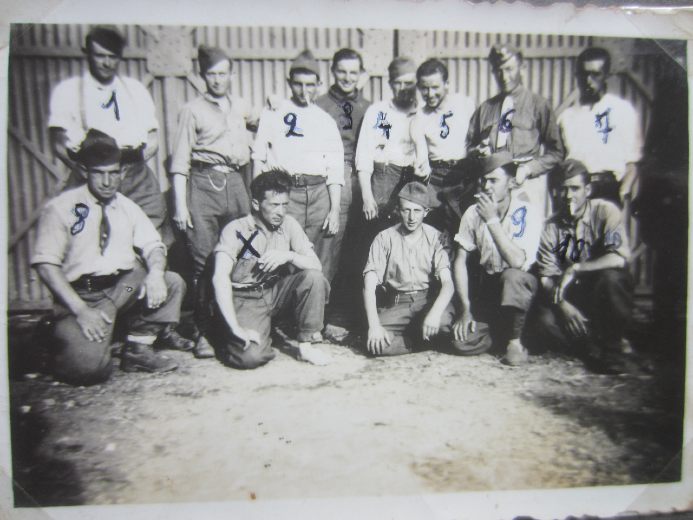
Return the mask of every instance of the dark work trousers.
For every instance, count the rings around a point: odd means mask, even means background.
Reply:
[[[281,278],[273,286],[253,289],[233,289],[233,303],[238,321],[242,327],[257,331],[260,338],[260,345],[253,342],[243,351],[244,344],[231,334],[220,312],[215,312],[218,322],[215,327],[215,333],[221,332],[219,339],[223,346],[222,360],[227,364],[237,369],[252,369],[265,364],[274,358],[275,354],[271,347],[271,331],[272,317],[289,314],[293,319],[297,328],[297,338],[299,342],[311,340],[316,332],[320,332],[323,328],[324,310],[329,291],[329,286],[321,271],[312,269],[299,271]]]
[[[136,268],[122,275],[113,287],[100,291],[91,292],[80,289],[76,291],[89,307],[102,311],[113,321],[103,342],[89,341],[84,335],[74,315],[66,308],[56,302],[54,309],[54,337],[55,341],[54,370],[56,378],[75,385],[86,385],[98,383],[107,379],[111,370],[111,344],[113,329],[116,318],[121,316],[127,320],[127,333],[136,336],[157,335],[165,325],[178,323],[180,315],[180,307],[185,291],[185,284],[178,274],[166,271],[165,278],[168,292],[165,302],[157,309],[147,309],[146,304],[146,297],[141,300],[136,299],[147,272],[142,266]]]
[[[452,235],[457,233],[461,216],[468,207],[475,202],[473,196],[476,190],[476,182],[465,177],[463,171],[463,161],[457,161],[441,162],[431,163],[431,175],[429,181],[432,202],[431,209],[425,220],[427,224],[431,225],[440,231]]]
[[[378,216],[365,224],[367,232],[364,236],[365,242],[366,255],[372,241],[379,232],[398,223],[399,219],[396,214],[398,202],[398,195],[402,187],[408,182],[412,180],[413,172],[412,167],[403,167],[390,164],[375,163],[371,179],[371,185],[372,193],[378,208]]]
[[[451,302],[444,311],[441,317],[439,333],[432,339],[425,341],[422,335],[423,322],[436,298],[429,295],[429,291],[424,290],[410,293],[400,293],[396,292],[388,293],[385,297],[385,304],[377,309],[380,323],[391,335],[391,342],[382,351],[381,356],[389,356],[400,355],[433,348],[462,355],[480,354],[487,349],[484,342],[485,325],[481,323],[475,334],[471,334],[465,342],[454,340],[452,329],[456,316],[454,307]]]
[[[487,323],[495,347],[504,348],[511,339],[521,338],[524,327],[526,316],[538,287],[538,281],[534,275],[519,269],[508,268],[501,272],[491,275],[485,272],[481,273],[480,283],[478,289],[472,299],[472,313],[475,320]]]
[[[565,299],[572,304],[589,320],[589,339],[599,351],[594,354],[601,355],[618,355],[620,351],[620,342],[630,322],[633,303],[633,283],[629,272],[625,269],[607,269],[588,273],[580,273],[576,281],[567,288]],[[536,314],[531,321],[537,329],[531,334],[542,347],[570,351],[580,347],[587,338],[574,339],[565,328],[563,314],[557,306],[543,300],[536,305]]]
[[[168,217],[168,212],[165,197],[161,191],[159,182],[155,174],[143,159],[135,162],[122,162],[123,180],[118,191],[139,205],[152,222],[159,233],[165,245],[169,248],[174,240],[173,230]],[[83,184],[85,180],[82,173],[73,171],[70,179],[66,185],[66,189]]]
[[[337,259],[333,254],[332,248],[334,236],[327,236],[326,231],[322,229],[331,207],[327,185],[324,180],[318,184],[305,185],[300,183],[292,185],[289,196],[289,204],[287,213],[292,217],[297,220],[313,245],[316,253],[321,262],[324,275],[329,281],[333,277],[337,267]]]
[[[619,207],[622,207],[619,191],[620,189],[620,182],[616,180],[615,175],[611,172],[598,172],[600,173],[590,174],[590,183],[591,191],[590,198],[595,199],[602,199],[610,201],[614,203]]]

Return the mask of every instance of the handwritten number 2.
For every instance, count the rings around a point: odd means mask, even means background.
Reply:
[[[514,211],[511,217],[512,223],[521,228],[513,234],[513,238],[517,238],[522,237],[525,231],[526,223],[526,219],[527,207],[523,206]]]
[[[299,137],[303,137],[303,134],[297,132],[301,131],[297,126],[297,115],[294,113],[287,113],[284,117],[283,122],[288,126],[288,130],[285,136],[288,137],[294,136]]]

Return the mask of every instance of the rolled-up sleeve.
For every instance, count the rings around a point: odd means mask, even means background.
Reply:
[[[449,256],[443,244],[443,238],[441,234],[437,234],[434,245],[433,260],[433,272],[436,278],[439,279],[441,271],[451,268]]]
[[[188,176],[190,172],[190,164],[192,148],[196,138],[196,124],[193,112],[189,106],[184,106],[179,115],[177,127],[173,142],[173,148],[171,166],[171,173]]]
[[[466,251],[471,253],[477,249],[476,236],[477,219],[476,218],[476,203],[467,209],[461,220],[458,232],[454,237],[454,241]]]
[[[144,258],[148,257],[150,253],[156,249],[161,249],[165,255],[167,250],[158,232],[149,218],[139,206],[133,203],[128,210],[132,216],[134,224],[133,228],[134,232],[133,237],[133,248],[140,250]]]
[[[32,256],[30,262],[32,267],[42,264],[62,265],[68,245],[68,230],[64,221],[54,204],[49,203],[43,210],[39,220],[36,239]]]
[[[383,284],[385,273],[387,267],[388,255],[387,239],[385,234],[382,232],[376,236],[376,237],[371,245],[367,261],[363,271],[364,276],[370,272],[375,272],[378,280],[378,284]]]
[[[288,234],[290,246],[290,250],[302,255],[318,257],[316,256],[313,245],[298,222],[292,219],[286,218],[284,222],[285,232]]]
[[[355,164],[357,172],[363,172],[370,175],[373,171],[374,155],[375,147],[374,130],[369,122],[376,118],[377,110],[376,106],[371,106],[366,110],[359,134],[356,151],[355,160]]]
[[[237,221],[232,221],[224,227],[221,234],[218,242],[214,249],[214,253],[222,253],[226,255],[234,262],[235,262],[240,251],[240,242],[236,235],[238,228],[235,223]]]
[[[559,246],[559,234],[557,226],[553,223],[547,223],[542,231],[537,254],[537,263],[539,276],[544,277],[560,276],[562,272],[561,266],[558,260],[557,253]]]

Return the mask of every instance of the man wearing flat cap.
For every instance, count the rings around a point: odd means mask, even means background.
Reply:
[[[111,371],[111,342],[115,321],[127,313],[127,340],[121,355],[121,368],[126,371],[165,372],[178,367],[174,361],[154,351],[153,346],[183,350],[193,348],[190,342],[181,338],[172,328],[178,321],[185,285],[177,274],[166,271],[166,249],[153,225],[139,206],[117,191],[124,176],[121,167],[121,152],[115,140],[97,130],[90,130],[75,155],[76,162],[85,172],[86,184],[67,190],[50,201],[41,214],[31,264],[55,297],[54,320],[54,370],[56,378],[77,385],[95,384],[107,380]]]
[[[335,122],[329,114],[313,103],[320,83],[320,71],[318,63],[308,49],[297,56],[291,64],[288,81],[292,96],[274,109],[265,109],[261,115],[256,139],[253,145],[254,178],[263,172],[277,169],[285,171],[291,175],[292,183],[288,210],[288,214],[298,221],[312,243],[322,264],[325,276],[330,282],[335,273],[337,264],[332,250],[333,240],[340,227],[341,190],[344,183],[344,150],[341,137]]]
[[[527,361],[528,355],[520,339],[524,328],[525,318],[537,286],[537,279],[527,271],[535,261],[541,231],[542,213],[531,203],[524,192],[512,190],[517,167],[510,151],[504,151],[478,158],[477,170],[480,178],[480,190],[475,204],[469,207],[462,217],[458,233],[454,238],[457,245],[457,254],[454,264],[455,285],[460,301],[460,315],[454,327],[455,338],[464,342],[477,331],[477,321],[487,322],[494,347],[505,354],[503,360],[508,365],[521,365]],[[478,251],[481,270],[478,287],[472,292],[467,262],[469,254]],[[480,349],[470,349],[470,354],[480,353]]]
[[[501,93],[482,103],[472,116],[467,137],[467,148],[470,153],[485,155],[500,151],[509,151],[515,159],[524,160],[517,168],[515,183],[523,187],[533,202],[546,216],[549,212],[547,176],[563,158],[564,152],[554,114],[549,102],[542,97],[527,90],[522,83],[523,56],[521,52],[510,44],[497,44],[492,47],[488,60]]]
[[[410,182],[402,187],[398,194],[398,207],[399,223],[379,233],[371,245],[368,260],[364,269],[364,286],[363,295],[368,323],[366,350],[374,356],[387,356],[404,354],[432,347],[457,352],[461,342],[453,340],[451,328],[454,318],[454,310],[451,303],[454,290],[449,258],[439,231],[423,222],[431,203],[431,189],[419,182]],[[379,287],[384,289],[379,306],[376,293]]]
[[[115,26],[96,26],[91,29],[86,37],[84,50],[88,64],[87,70],[80,76],[68,78],[54,87],[50,100],[48,125],[52,147],[59,159],[72,169],[72,177],[68,183],[68,187],[84,182],[84,178],[80,176],[80,169],[75,167],[74,154],[90,129],[97,129],[114,138],[122,151],[123,178],[120,191],[141,207],[167,243],[172,242],[172,234],[167,219],[167,208],[157,177],[145,163],[155,155],[158,148],[158,124],[153,100],[144,85],[135,79],[118,75],[117,70],[122,57],[125,39]]]
[[[173,141],[171,168],[175,198],[174,221],[178,229],[186,234],[188,246],[193,260],[193,277],[195,286],[196,320],[199,327],[204,328],[200,281],[205,265],[217,242],[220,231],[226,223],[249,213],[250,204],[243,178],[243,169],[249,164],[251,139],[248,129],[255,124],[250,105],[242,99],[231,95],[229,89],[232,60],[224,50],[214,47],[200,46],[198,52],[200,71],[206,85],[206,93],[187,103],[180,112],[177,131]],[[213,357],[214,352],[201,330],[193,353],[199,358]]]
[[[389,64],[388,71],[392,98],[372,104],[366,112],[358,141],[356,153],[356,165],[363,198],[363,214],[367,222],[371,222],[369,238],[373,238],[378,232],[391,226],[398,220],[394,212],[398,201],[397,194],[403,185],[412,178],[415,157],[414,144],[410,132],[410,126],[417,109],[416,86],[416,63],[408,57],[397,57]]]
[[[630,252],[621,212],[613,202],[599,199],[590,200],[591,186],[587,169],[582,163],[568,158],[560,167],[562,176],[561,191],[562,206],[559,212],[545,224],[537,256],[538,273],[541,278],[542,292],[537,317],[537,340],[541,345],[578,354],[597,372],[612,373],[628,372],[630,363],[626,353],[631,350],[624,334],[631,318],[633,285],[627,266]]]

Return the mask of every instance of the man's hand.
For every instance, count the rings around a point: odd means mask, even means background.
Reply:
[[[430,165],[427,158],[417,162],[414,166],[414,175],[419,178],[423,183],[430,177],[431,171]]]
[[[588,333],[589,320],[574,306],[564,299],[559,305],[564,317],[567,329],[572,336],[577,337],[586,336]]]
[[[339,210],[330,210],[326,218],[322,227],[322,230],[325,231],[327,236],[331,236],[335,235],[338,231],[340,226],[339,215]]]
[[[374,355],[382,354],[384,348],[391,343],[392,339],[391,336],[383,326],[378,325],[374,327],[370,327],[368,331],[367,350]]]
[[[515,184],[520,187],[525,181],[526,179],[531,178],[529,167],[525,164],[522,164],[517,167],[515,178]]]
[[[167,288],[164,277],[164,272],[157,269],[149,272],[145,278],[137,299],[147,298],[147,308],[154,309],[160,307],[166,299],[167,295]]]
[[[76,314],[76,320],[84,335],[89,341],[96,342],[101,342],[108,336],[109,326],[113,321],[104,311],[85,306],[83,310]]]
[[[272,272],[281,266],[292,261],[294,256],[294,253],[290,251],[268,250],[258,259],[258,263],[259,267],[262,271],[267,273]]]
[[[423,324],[422,332],[424,341],[428,341],[438,334],[440,327],[441,317],[440,313],[434,313],[432,309],[424,319]]]
[[[242,350],[247,351],[250,346],[252,342],[256,343],[259,347],[260,343],[260,338],[259,333],[255,330],[248,328],[239,327],[231,332],[244,343]]]
[[[367,221],[375,219],[378,215],[378,208],[377,204],[372,196],[369,196],[364,193],[363,196],[363,214]]]
[[[176,226],[180,231],[186,231],[187,227],[193,229],[193,226],[190,214],[187,205],[183,204],[176,204],[176,209],[175,214],[173,219]]]
[[[553,303],[558,304],[564,301],[565,293],[570,284],[573,283],[576,277],[576,272],[574,266],[569,266],[564,272],[555,288],[554,287]]]
[[[454,338],[459,341],[466,341],[471,333],[475,333],[476,331],[477,325],[468,309],[461,314],[463,315],[453,324],[453,329]]]
[[[485,223],[493,218],[498,218],[498,205],[493,196],[490,196],[483,192],[478,195],[476,207],[478,213]]]
[[[490,139],[487,137],[480,142],[480,144],[474,147],[470,148],[469,155],[475,155],[484,157],[491,155],[492,152],[490,146]]]

